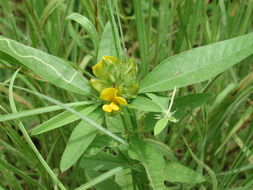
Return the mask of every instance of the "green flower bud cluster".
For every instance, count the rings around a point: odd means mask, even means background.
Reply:
[[[115,88],[120,92],[118,93],[122,95],[126,98],[134,98],[136,95],[139,88],[138,83],[136,79],[137,73],[137,65],[133,58],[126,59],[120,59],[110,56],[103,56],[101,61],[96,64],[96,65],[92,67],[93,72],[97,79],[92,79],[91,78],[90,83],[93,89],[100,93],[103,89],[108,88]]]

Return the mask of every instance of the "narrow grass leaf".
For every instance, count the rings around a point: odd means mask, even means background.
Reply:
[[[114,10],[113,12],[114,3],[118,3],[115,1],[116,2],[110,1],[106,1],[106,7],[109,18],[110,23],[112,27],[112,31],[114,43],[115,50],[116,48],[117,57],[120,57],[121,56],[123,52],[122,51],[119,34],[118,30],[119,32],[114,16]]]
[[[46,100],[52,103],[59,105],[64,109],[72,113],[77,116],[81,119],[86,121],[98,130],[105,134],[111,138],[123,144],[123,145],[128,147],[129,146],[128,142],[127,142],[122,138],[116,135],[110,131],[106,129],[100,125],[98,124],[94,121],[81,114],[72,108],[64,104],[63,104],[57,100],[48,96],[42,94],[35,91],[30,90],[17,86],[12,86],[15,87],[17,89],[19,89],[28,92]],[[0,81],[0,85],[7,86],[8,86],[8,84],[2,83]]]
[[[93,187],[97,190],[105,190],[109,189],[118,190],[122,190],[120,186],[115,182],[113,178],[108,178],[108,179],[101,181],[103,182],[98,183]],[[85,172],[87,177],[89,181],[93,179],[94,179],[102,174],[102,172],[91,170],[86,170]],[[122,172],[123,171],[119,172],[116,175]]]
[[[47,5],[45,7],[41,15],[40,20],[40,24],[43,25],[44,25],[44,24],[49,16],[53,13],[56,8],[64,2],[64,0],[52,0],[50,1],[49,1]]]
[[[75,189],[76,190],[84,190],[88,189],[101,182],[111,177],[122,170],[124,169],[122,167],[118,167],[116,168],[115,168],[97,177],[85,184]]]
[[[32,135],[36,135],[47,132],[54,129],[61,127],[77,120],[80,119],[80,118],[72,113],[71,113],[67,111],[64,112],[59,114],[49,120],[38,126],[32,130]],[[96,109],[99,106],[96,104],[92,104],[94,105],[89,105],[79,106],[74,110],[76,111],[83,115],[87,115],[86,116]]]
[[[25,181],[30,184],[31,184],[35,187],[38,187],[42,189],[42,190],[46,190],[46,189],[43,185],[39,183],[24,172],[18,169],[12,165],[2,159],[0,159],[0,165],[4,166],[7,169],[11,171],[15,174],[19,176],[25,180],[23,181]]]
[[[94,25],[89,19],[77,13],[73,13],[66,17],[67,22],[72,20],[80,24],[89,35],[93,43],[95,48],[96,56],[97,58],[97,54],[99,45],[99,39],[98,34]],[[76,42],[79,44],[79,41]],[[76,39],[75,37],[74,39]],[[77,37],[77,34],[76,35]]]
[[[189,151],[193,159],[201,166],[203,166],[209,175],[212,181],[212,190],[218,190],[217,185],[218,187],[218,181],[214,172],[211,168],[200,160],[192,151],[188,143],[184,137],[185,136],[182,136],[185,144],[186,144],[187,148]]]
[[[140,0],[133,0],[134,9],[135,19],[137,30],[138,41],[140,46],[140,53],[141,59],[140,72],[145,76],[148,71],[148,54],[147,43],[146,32],[144,22],[144,20],[142,8],[142,1]]]
[[[18,119],[22,118],[36,115],[46,113],[55,111],[63,109],[61,106],[57,105],[52,105],[54,106],[50,106],[39,108],[28,110],[20,111],[16,113],[11,113],[3,115],[0,115],[0,122],[8,121],[11,120]],[[80,102],[76,102],[64,104],[71,107],[75,107],[77,106],[93,104],[95,102],[87,101],[84,101]]]
[[[50,167],[48,165],[39,152],[31,139],[24,126],[22,122],[20,120],[18,123],[19,128],[21,131],[25,139],[32,150],[33,150],[40,162],[43,166],[50,176],[53,182],[62,190],[66,190],[66,189],[59,179],[57,177]],[[13,91],[14,83],[16,76],[20,69],[14,73],[14,74],[10,82],[9,89],[9,94],[10,104],[12,112],[16,113],[18,112],[16,107],[13,95]]]
[[[215,43],[205,46],[189,50],[179,54],[171,57],[167,59],[161,63],[142,80],[139,93],[150,92],[155,92],[171,90],[176,86],[177,88],[204,81],[209,79],[215,76],[224,71],[253,53],[253,33],[252,33],[228,40]]]
[[[237,131],[242,127],[245,122],[246,121],[250,119],[251,116],[252,118],[253,114],[253,108],[251,107],[249,107],[244,113],[241,117],[241,118],[232,129],[228,134],[225,139],[217,150],[215,154],[217,154],[219,151],[220,153],[220,151],[234,134],[236,134]]]

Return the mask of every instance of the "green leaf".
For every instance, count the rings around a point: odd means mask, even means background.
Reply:
[[[166,110],[168,109],[169,101],[169,97],[159,96],[155,94],[151,93],[146,93],[146,94],[152,101],[158,105],[159,105],[162,110]]]
[[[76,127],[73,131],[69,139],[66,147],[62,156],[60,164],[61,171],[63,172],[70,168],[77,161],[87,148],[94,139],[98,131],[90,124],[85,121],[81,121]],[[101,109],[97,108],[94,112],[90,113],[87,117],[95,121],[100,125],[102,124],[103,120],[103,113]]]
[[[114,183],[116,182],[112,179],[109,178],[105,180],[101,182],[100,182],[93,186],[97,189],[95,190],[106,190],[110,189],[117,190],[121,190],[120,186],[116,183]],[[86,170],[86,172],[85,172],[89,181],[96,178],[97,177],[101,176],[102,173],[97,171],[91,170]],[[118,171],[117,175],[119,173]]]
[[[171,161],[177,161],[177,159],[172,150],[169,146],[165,144],[160,141],[155,140],[151,139],[145,139],[145,142],[149,143],[151,145],[157,149],[159,151],[166,157]]]
[[[163,111],[162,108],[153,101],[148,98],[144,97],[137,97],[137,98],[133,100],[133,101],[130,105],[134,107],[134,108],[142,111],[151,112],[161,112]]]
[[[205,181],[205,179],[202,175],[195,171],[176,162],[169,162],[171,163],[167,163],[163,171],[163,176],[165,180],[174,183],[174,182],[191,184],[201,183]]]
[[[163,129],[167,126],[169,119],[167,118],[163,118],[159,120],[158,120],[154,128],[154,135],[157,135],[163,131]]]
[[[87,32],[89,35],[90,36],[95,48],[96,54],[97,55],[98,48],[99,44],[99,38],[95,27],[93,23],[87,18],[77,13],[73,13],[66,17],[67,22],[68,21],[72,21],[71,20],[75,21],[81,25]],[[77,34],[74,34],[77,36],[73,39],[76,40],[77,44],[81,43],[78,40]]]
[[[115,56],[116,58],[117,54],[116,49],[114,43],[113,32],[112,27],[110,23],[111,22],[108,22],[105,27],[101,38],[98,51],[97,62],[99,62],[102,58],[104,56]]]
[[[157,151],[155,147],[151,145],[146,142],[141,140],[136,137],[133,137],[130,142],[130,145],[128,153],[131,158],[140,161],[141,163],[145,168],[152,187],[155,190],[165,190],[164,179],[163,181],[162,171],[165,165],[165,161],[162,154],[158,151]]]
[[[20,111],[16,113],[11,113],[3,115],[0,115],[0,122],[12,120],[21,118],[26,117],[32,116],[44,113],[46,113],[63,109],[61,106],[57,105],[52,105],[54,106],[48,106],[40,108],[32,109],[28,110]],[[76,102],[64,104],[70,107],[74,107],[77,106],[86,105],[94,103],[95,102],[89,101],[84,101],[80,102]]]
[[[155,92],[171,90],[176,86],[177,88],[204,81],[213,77],[226,70],[235,64],[247,57],[253,53],[253,32],[239,37],[224,41],[193,49],[190,50],[171,57],[167,59],[161,63],[142,80],[140,84],[140,89],[139,93],[150,92]]]
[[[209,100],[211,100],[210,99],[212,95],[208,93],[197,93],[195,94],[191,94],[177,98],[174,101],[173,108],[171,109],[176,111],[174,115],[172,115],[176,117],[176,118],[180,117],[184,115],[186,109],[192,109],[196,108],[200,106]]]
[[[105,118],[107,129],[114,133],[123,133],[125,132],[124,125],[122,118],[120,114],[116,114],[115,116],[106,116]]]
[[[109,178],[121,171],[124,168],[120,167],[116,167],[118,168],[111,169],[111,170],[104,173],[95,178],[83,185],[82,185],[79,187],[73,190],[85,190],[90,188],[91,187],[92,187]],[[112,188],[111,186],[110,188]]]
[[[65,111],[61,113],[50,119],[42,124],[38,126],[32,130],[32,135],[37,135],[60,127],[66,125],[79,119],[81,119],[76,115],[74,115],[74,114],[67,111]],[[92,104],[94,105],[90,105],[78,106],[78,107],[74,109],[81,114],[87,115],[89,114],[97,108],[99,106],[96,104]]]
[[[113,145],[113,141],[115,143],[109,136],[103,135],[96,135],[95,139],[92,142],[89,146],[86,151],[88,155],[89,154],[96,154],[106,147],[108,147],[112,145]]]
[[[0,58],[8,62],[18,64],[22,64],[30,69],[39,76],[43,78],[53,84],[60,87],[73,92],[81,94],[88,94],[90,90],[89,84],[86,79],[68,64],[62,60],[54,56],[48,54],[44,52],[30,47],[9,39],[0,36]]]
[[[116,167],[122,167],[126,168],[127,166],[126,162],[118,155],[114,156],[108,153],[102,151],[94,155],[85,155],[83,156],[79,166],[82,168],[86,169],[99,170],[108,170],[112,169]]]
[[[122,170],[123,171],[117,173],[115,176],[115,181],[118,182],[116,183],[120,185],[121,189],[122,190],[132,190],[133,188],[133,178],[131,174],[132,174],[131,169],[126,169]]]
[[[43,25],[51,14],[53,13],[55,9],[61,5],[64,1],[65,0],[53,0],[49,1],[47,5],[45,7],[40,17],[41,26],[42,25]]]

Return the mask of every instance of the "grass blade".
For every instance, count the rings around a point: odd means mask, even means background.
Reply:
[[[106,172],[98,177],[97,177],[89,182],[75,189],[76,190],[85,190],[91,187],[92,187],[97,184],[109,178],[122,170],[124,169],[122,167],[118,167],[116,168],[115,168],[107,172]]]
[[[41,163],[49,174],[54,182],[61,190],[66,190],[66,189],[63,184],[62,184],[54,173],[43,158],[39,152],[36,147],[33,143],[22,122],[20,120],[18,124],[20,129],[23,134],[25,139],[29,145],[36,155]],[[19,70],[17,70],[14,74],[11,80],[9,90],[9,95],[10,103],[12,111],[12,112],[17,113],[17,111],[14,100],[13,95],[13,87],[14,81]]]
[[[36,115],[46,113],[63,109],[61,106],[55,105],[54,106],[50,106],[39,108],[29,110],[21,111],[20,111],[16,113],[12,113],[4,115],[0,115],[0,122],[9,121],[9,120],[18,119],[25,117],[33,116]],[[84,102],[78,102],[70,103],[66,104],[67,106],[72,107],[84,105],[88,105],[93,103],[95,102],[82,101]]]
[[[147,44],[147,40],[145,30],[143,13],[142,12],[142,1],[140,0],[133,0],[134,9],[135,15],[135,19],[137,28],[137,32],[138,40],[140,47],[140,55],[141,59],[140,72],[143,72],[139,75],[144,76],[148,73],[148,59]]]

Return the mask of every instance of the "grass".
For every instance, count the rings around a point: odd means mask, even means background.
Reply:
[[[139,110],[124,107],[121,112],[113,117],[105,116],[101,117],[101,101],[94,95],[78,93],[80,89],[65,84],[63,80],[50,84],[50,70],[39,68],[48,77],[44,77],[37,72],[33,72],[15,57],[8,56],[0,49],[0,190],[43,189],[96,189],[100,190],[111,189],[136,190],[161,189],[186,190],[190,189],[209,190],[253,190],[253,121],[252,97],[253,85],[252,55],[220,74],[207,80],[183,87],[177,89],[172,111],[176,111],[174,116],[179,121],[175,123],[169,121],[163,126],[160,134],[154,135],[153,131],[157,120],[157,115],[161,116],[154,102],[166,107],[166,102],[172,95],[172,91],[139,94],[140,99],[134,99],[132,105],[147,105]],[[177,0],[117,1],[85,0],[75,1],[53,0],[49,1],[43,0],[38,1],[26,0],[17,1],[11,0],[0,0],[0,34],[5,37],[35,48],[60,58],[61,64],[66,63],[77,71],[86,79],[94,78],[90,68],[96,64],[102,53],[114,48],[117,57],[134,57],[139,66],[138,79],[143,79],[151,70],[169,57],[193,48],[228,39],[253,32],[253,0],[239,1],[222,0],[216,1]],[[82,127],[87,127],[92,134],[89,138],[76,140],[71,144],[69,140],[78,126],[82,134]],[[112,27],[108,27],[107,35],[112,42],[101,45],[108,20]],[[80,158],[68,168],[62,160],[75,159],[74,151]],[[46,131],[33,136],[33,131],[40,126]],[[62,157],[67,148],[73,153],[63,159]],[[97,104],[91,112],[86,111],[90,104]],[[71,13],[78,13],[86,18],[80,17]],[[248,47],[248,52],[252,52],[252,45]],[[146,98],[152,99],[152,107]],[[173,170],[173,166],[178,166],[179,170]],[[101,122],[96,118],[105,118]],[[165,170],[165,177],[160,175]],[[63,72],[64,78],[69,76]],[[82,153],[82,147],[87,149]],[[100,130],[94,130],[93,126]],[[42,127],[47,126],[49,130]]]

